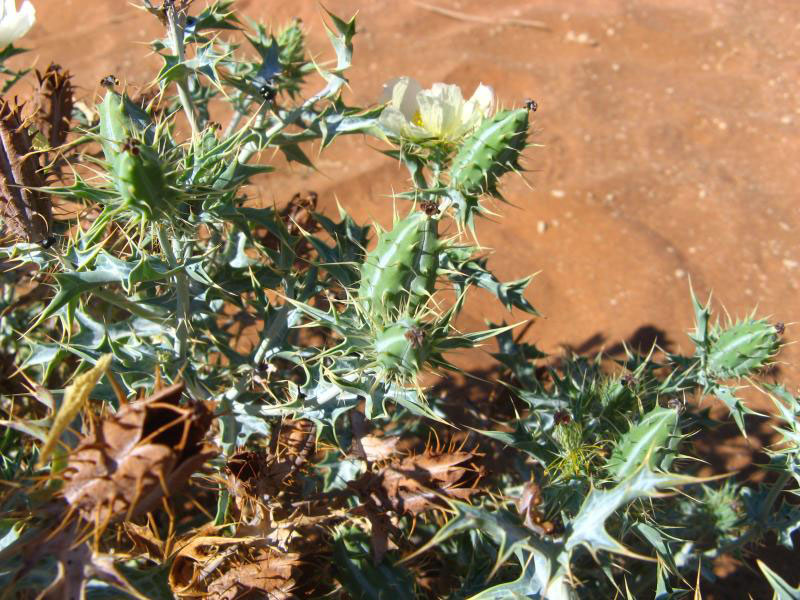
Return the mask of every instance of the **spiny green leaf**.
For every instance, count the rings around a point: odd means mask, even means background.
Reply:
[[[565,545],[567,551],[573,551],[580,545],[585,546],[593,555],[602,550],[638,558],[643,558],[628,549],[608,534],[605,525],[606,520],[618,509],[632,500],[642,497],[651,497],[657,495],[661,489],[702,482],[702,479],[669,473],[657,473],[645,466],[612,488],[604,490],[594,489],[587,496],[574,520],[570,523]]]
[[[774,591],[774,600],[800,600],[800,588],[793,588],[781,577],[760,560],[756,560],[758,565],[770,585]]]

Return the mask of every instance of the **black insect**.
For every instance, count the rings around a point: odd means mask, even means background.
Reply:
[[[666,404],[669,409],[676,410],[678,413],[682,413],[684,411],[685,407],[684,403],[679,399],[675,397],[672,397],[667,400]]]
[[[100,82],[102,86],[110,89],[116,87],[120,83],[118,78],[115,75],[111,74],[102,78]]]
[[[40,242],[41,247],[45,249],[49,249],[50,248],[55,244],[56,240],[56,236],[51,234],[50,236]]]
[[[277,91],[274,80],[271,78],[259,87],[259,94],[263,97],[265,101],[270,102],[270,103],[274,101],[277,95]]]
[[[783,335],[785,331],[785,324],[782,322],[776,322],[774,326],[775,330],[778,335]]]
[[[425,339],[425,333],[422,329],[413,326],[403,335],[411,344],[413,348],[418,349],[422,347],[424,343]]]
[[[420,206],[423,211],[426,215],[431,216],[436,216],[439,212],[439,204],[435,201],[423,201]]]
[[[538,108],[538,103],[534,100],[529,98],[524,101],[524,105],[526,109],[532,112],[536,112]]]
[[[632,388],[636,386],[638,382],[637,378],[631,373],[627,373],[621,377],[621,381],[623,385],[627,387]]]
[[[124,152],[130,152],[132,155],[137,156],[140,154],[139,145],[139,141],[133,138],[127,138],[123,144],[121,151]]]

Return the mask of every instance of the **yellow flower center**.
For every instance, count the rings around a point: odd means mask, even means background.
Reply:
[[[423,127],[423,123],[420,111],[416,111],[413,117],[412,118],[412,123],[420,127]]]

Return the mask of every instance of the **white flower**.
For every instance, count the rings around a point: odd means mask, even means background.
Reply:
[[[429,89],[423,90],[418,82],[408,77],[401,77],[387,82],[384,86],[381,102],[390,104],[381,112],[379,123],[390,136],[416,141],[432,139],[439,141],[454,142],[476,129],[483,119],[490,115],[494,98],[492,88],[480,84],[470,99],[465,101],[458,85],[436,83]]]
[[[0,50],[6,48],[7,46],[26,34],[35,22],[35,9],[29,0],[24,0],[20,9],[16,9],[16,0],[0,0],[0,43]]]

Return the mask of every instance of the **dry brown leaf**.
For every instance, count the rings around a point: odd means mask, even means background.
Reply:
[[[293,597],[291,593],[295,586],[293,571],[299,564],[299,554],[278,555],[263,549],[251,562],[242,563],[232,568],[209,584],[207,599],[212,600],[254,600],[258,598],[266,598],[277,600],[283,600]]]
[[[378,506],[393,510],[399,514],[408,513],[416,515],[428,510],[443,506],[437,494],[457,498],[464,499],[479,491],[475,488],[458,486],[471,470],[461,465],[474,457],[470,452],[438,452],[428,451],[422,454],[407,456],[383,468],[375,475],[369,490],[370,495]]]
[[[236,517],[240,526],[245,526],[248,532],[267,524],[267,514],[274,506],[273,501],[278,498],[285,500],[297,494],[298,480],[292,476],[302,468],[315,451],[315,425],[309,420],[286,420],[280,426],[280,430],[274,432],[272,446],[268,452],[244,450],[234,453],[226,464],[226,483],[234,503]],[[271,520],[279,520],[287,515],[271,513]]]
[[[260,488],[265,477],[267,461],[265,453],[261,452],[243,450],[233,454],[226,462],[227,486],[236,510],[236,515],[241,523],[256,526],[263,522],[266,517],[265,508],[260,500]]]
[[[133,544],[133,548],[128,554],[134,557],[143,557],[156,562],[163,562],[165,558],[166,543],[159,538],[156,528],[152,520],[151,515],[148,515],[148,522],[144,525],[140,525],[127,521],[122,524],[125,533]]]
[[[292,572],[299,564],[299,555],[291,553],[282,555],[262,546],[264,540],[258,536],[230,538],[214,535],[215,529],[210,526],[180,544],[169,574],[169,584],[174,594],[179,598],[211,598],[219,600],[227,600],[251,598],[287,598],[295,583]]]
[[[91,579],[99,579],[125,592],[122,596],[131,597],[141,600],[147,600],[115,569],[115,557],[94,552],[87,542],[76,544],[76,540],[82,537],[78,522],[71,525],[52,535],[46,531],[26,544],[22,551],[24,568],[15,576],[19,579],[33,567],[47,558],[54,557],[57,562],[57,573],[53,581],[37,596],[37,600],[57,600],[85,598],[86,587]]]
[[[370,528],[372,555],[374,564],[379,564],[387,552],[399,548],[390,538],[390,534],[397,536],[403,534],[393,523],[388,513],[384,510],[377,507],[374,503],[369,502],[352,509],[352,514],[365,516],[370,521]]]
[[[394,436],[380,437],[372,435],[366,435],[361,438],[360,441],[366,460],[370,462],[375,462],[387,460],[396,452],[396,446],[400,439],[400,436]]]
[[[192,474],[217,452],[216,448],[202,441],[213,420],[213,413],[205,404],[192,402],[180,406],[183,384],[176,384],[142,400],[123,405],[117,414],[105,416],[79,444],[71,454],[63,476],[65,482],[62,492],[66,501],[86,519],[95,522],[99,528],[114,520],[131,519],[150,511],[166,496],[181,489]]]

